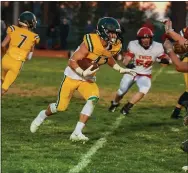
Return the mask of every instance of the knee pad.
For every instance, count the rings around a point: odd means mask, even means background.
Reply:
[[[57,111],[56,103],[52,103],[48,106],[50,106],[50,110],[52,113],[56,113]]]
[[[139,92],[144,93],[142,94],[147,94],[150,88],[151,87],[141,87],[139,90]]]
[[[93,96],[89,98],[83,108],[81,112],[81,114],[88,115],[86,116],[91,116],[91,115],[93,112],[95,106],[99,99],[98,97],[94,96]]]
[[[184,92],[180,97],[178,101],[178,104],[182,105],[184,101],[188,101],[188,92]]]

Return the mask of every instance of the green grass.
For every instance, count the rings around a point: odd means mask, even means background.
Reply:
[[[97,140],[103,137],[104,133],[110,131],[114,124],[116,118],[120,116],[119,111],[112,114],[107,111],[110,101],[113,97],[122,76],[107,66],[102,67],[97,76],[97,82],[101,90],[101,98],[93,114],[84,131],[84,133],[90,137],[90,141],[85,144],[77,143],[73,143],[69,141],[69,137],[73,130],[78,119],[79,113],[85,102],[77,95],[73,98],[67,111],[59,113],[46,120],[37,133],[31,134],[29,130],[30,124],[40,110],[46,108],[49,103],[56,101],[59,86],[63,77],[63,71],[66,66],[67,60],[61,59],[36,58],[26,63],[19,77],[11,87],[8,93],[2,99],[2,169],[2,173],[66,173],[72,168],[80,162],[80,158],[94,145]],[[187,130],[182,124],[182,120],[171,120],[169,117],[174,106],[180,94],[184,92],[183,75],[176,72],[172,66],[165,68],[152,84],[152,88],[146,97],[132,109],[130,116],[124,118],[119,126],[111,135],[107,136],[107,143],[92,156],[90,164],[79,173],[181,173],[181,167],[186,165],[186,154],[179,149],[180,143],[186,139]],[[135,85],[121,102],[125,102],[131,95],[137,91],[137,87]],[[155,64],[153,72],[153,76],[161,68],[159,64]]]

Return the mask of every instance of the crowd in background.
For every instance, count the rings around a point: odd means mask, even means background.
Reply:
[[[87,33],[94,32],[96,24],[98,18],[105,16],[112,16],[116,18],[121,23],[124,39],[124,46],[131,40],[135,38],[136,32],[138,28],[142,26],[144,22],[148,24],[152,27],[153,23],[146,21],[145,10],[139,8],[139,2],[135,2],[130,8],[124,9],[123,13],[117,13],[122,10],[122,3],[126,2],[112,2],[107,5],[101,1],[97,8],[94,8],[96,2],[76,2],[72,3],[64,2],[59,2],[27,1],[19,2],[19,12],[27,11],[32,11],[36,15],[37,19],[37,27],[35,31],[40,35],[41,40],[39,46],[36,48],[43,49],[49,49],[60,50],[75,49],[77,45],[82,41],[83,35]],[[9,13],[9,11],[13,11],[14,2],[4,1],[1,7],[2,11],[1,26],[1,40],[5,37],[6,33],[6,27],[13,24],[12,13]],[[154,39],[160,42],[161,34],[162,31],[160,27],[156,28],[156,26],[154,30],[155,35]],[[157,17],[157,13],[150,13],[152,14],[151,18],[154,19]],[[152,11],[153,6],[148,6],[149,10]]]

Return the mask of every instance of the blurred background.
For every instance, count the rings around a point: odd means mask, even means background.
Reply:
[[[136,38],[136,33],[139,27],[143,26],[147,26],[151,28],[155,35],[154,40],[162,42],[162,37],[164,33],[164,29],[159,21],[161,19],[168,17],[170,17],[173,22],[173,28],[178,32],[188,24],[188,2],[183,1],[163,2],[133,2],[111,1],[110,2],[104,1],[80,1],[69,2],[63,1],[58,2],[56,1],[51,2],[49,1],[27,1],[17,2],[3,1],[1,4],[1,40],[5,37],[7,25],[16,24],[20,13],[27,10],[32,12],[36,15],[38,23],[35,32],[39,34],[41,39],[40,43],[37,47],[37,49],[66,50],[74,50],[81,42],[84,34],[95,31],[97,22],[99,18],[106,16],[115,17],[120,23],[122,28],[124,40],[124,50],[129,41]]]

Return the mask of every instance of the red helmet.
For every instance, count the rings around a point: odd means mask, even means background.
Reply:
[[[139,29],[137,33],[137,37],[139,38],[143,38],[148,37],[152,38],[154,34],[153,34],[152,30],[147,27],[143,27]]]
[[[188,39],[188,27],[183,28],[180,32],[180,35],[185,38]]]

